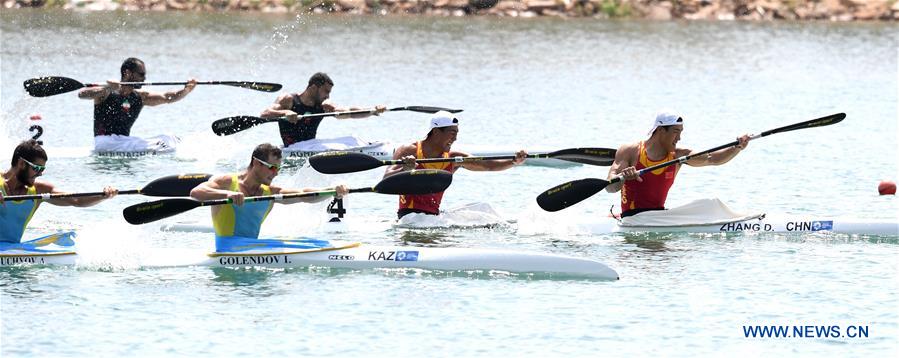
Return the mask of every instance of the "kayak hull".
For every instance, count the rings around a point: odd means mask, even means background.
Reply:
[[[141,267],[152,268],[205,266],[210,267],[266,267],[275,268],[324,267],[352,269],[404,268],[447,271],[499,271],[515,273],[530,273],[569,276],[608,280],[618,280],[618,274],[606,265],[591,259],[551,254],[492,249],[415,247],[403,246],[377,246],[352,243],[331,242],[330,246],[310,249],[281,249],[273,248],[227,253],[209,253],[201,249],[151,249],[141,262]],[[0,266],[65,265],[79,265],[79,258],[74,249],[63,252],[37,252],[19,249],[0,251]]]
[[[741,233],[752,234],[775,233],[805,233],[828,232],[840,234],[875,235],[895,236],[899,235],[899,223],[886,221],[845,219],[810,217],[764,217],[724,223],[697,225],[669,226],[622,226],[613,218],[604,218],[591,222],[583,222],[573,225],[580,231],[595,234],[630,233]]]
[[[570,224],[571,231],[598,235],[622,233],[726,233],[749,234],[786,233],[829,233],[856,235],[868,235],[899,236],[899,223],[886,221],[804,217],[788,217],[772,218],[766,217],[734,222],[702,225],[660,226],[622,226],[613,218],[606,217],[595,220],[576,221]],[[206,222],[186,221],[163,225],[162,230],[180,232],[213,232],[213,227]],[[429,227],[425,225],[412,226],[416,228]],[[510,225],[514,223],[505,223]]]
[[[0,243],[0,266],[43,265],[71,265],[76,263],[77,257],[73,240],[77,235],[73,232],[60,232],[33,239],[19,243]]]
[[[23,251],[16,251],[10,250],[0,252],[0,266],[12,266],[35,265],[74,265],[77,261],[77,255],[75,251],[68,252],[46,253],[39,253]]]
[[[406,246],[377,246],[354,243],[334,243],[333,247],[306,250],[254,251],[235,253],[204,253],[198,250],[163,251],[156,253],[156,259],[145,262],[145,266],[160,267],[206,266],[213,267],[265,267],[284,268],[313,266],[352,269],[402,268],[448,271],[473,271],[477,270],[548,274],[583,277],[610,280],[618,280],[618,273],[599,261],[562,255],[494,249],[414,247]]]

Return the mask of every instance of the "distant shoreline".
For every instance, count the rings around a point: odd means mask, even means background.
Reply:
[[[647,0],[524,0],[520,1],[500,0],[1,0],[4,8],[57,8],[80,11],[207,11],[211,12],[242,11],[269,13],[294,13],[301,12],[387,15],[463,16],[541,17],[629,18],[656,20],[727,20],[770,21],[781,20],[816,21],[899,21],[899,0],[685,0],[669,1]]]

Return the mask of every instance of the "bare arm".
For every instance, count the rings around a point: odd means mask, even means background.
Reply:
[[[230,188],[232,180],[232,175],[221,175],[219,176],[214,176],[207,181],[199,185],[191,190],[190,195],[194,199],[202,201],[222,199],[232,199],[234,204],[241,206],[245,197],[244,193],[231,191],[225,188]]]
[[[379,105],[374,107],[371,111],[367,113],[363,113],[348,115],[340,115],[334,117],[337,119],[351,119],[365,118],[369,117],[373,115],[378,115],[386,111],[386,107],[382,105]],[[331,108],[325,107],[327,112],[338,112],[351,111],[366,110],[370,108],[354,107],[342,108],[328,102],[327,102],[322,105],[325,106],[329,106]]]
[[[739,144],[736,146],[723,149],[710,153],[706,155],[702,155],[692,158],[686,162],[686,164],[694,167],[711,166],[715,166],[724,164],[731,160],[744,149],[748,145],[749,137],[748,135],[744,135],[737,138]],[[689,155],[693,152],[690,150],[684,150],[683,155],[679,150],[678,157]]]
[[[95,205],[105,200],[117,196],[118,190],[112,187],[108,186],[104,188],[104,196],[98,197],[81,197],[57,198],[46,200],[47,203],[58,206],[64,206],[87,207]],[[35,186],[37,193],[63,194],[68,193],[56,189],[52,184],[41,181],[36,181]]]
[[[197,81],[195,78],[190,78],[187,83],[181,90],[165,92],[164,93],[152,92],[138,91],[142,98],[144,105],[153,106],[177,102],[185,97],[195,88]]]
[[[626,180],[642,180],[636,174],[636,170],[634,166],[636,163],[636,158],[635,156],[638,149],[636,144],[625,144],[618,149],[613,163],[610,167],[607,177],[607,180],[611,180],[615,177],[624,173]],[[605,190],[610,193],[614,193],[620,191],[623,184],[623,181],[608,185],[607,185]]]
[[[524,162],[528,153],[524,150],[521,150],[516,153],[516,158],[509,160],[483,160],[463,162],[459,165],[463,168],[473,171],[500,171],[509,169]],[[460,152],[451,152],[449,156],[454,157],[458,156],[465,157],[469,157],[469,154]]]
[[[107,98],[111,92],[112,94],[112,89],[107,86],[97,86],[95,87],[89,87],[85,88],[78,92],[78,98],[83,99],[93,99],[95,104],[100,103]]]
[[[415,165],[415,158],[416,146],[412,145],[404,145],[394,150],[393,160],[403,159],[405,163],[389,166],[385,171],[384,178],[391,176],[400,172],[414,169]]]
[[[290,188],[282,188],[274,186],[271,186],[271,190],[273,194],[294,194],[324,191],[336,191],[335,197],[342,198],[348,194],[348,188],[344,185],[336,185],[338,186],[327,188],[302,188],[298,189]],[[307,203],[315,203],[324,201],[330,199],[330,195],[321,195],[316,196],[286,199],[279,201],[279,203],[284,204]]]
[[[297,114],[290,109],[293,105],[293,95],[288,93],[279,96],[276,100],[270,107],[265,109],[260,116],[263,118],[267,118],[288,117],[289,120],[291,116],[295,121]]]

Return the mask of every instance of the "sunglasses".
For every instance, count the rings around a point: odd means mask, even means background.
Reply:
[[[270,170],[277,172],[281,169],[281,165],[272,164],[255,157],[252,158],[265,166]]]
[[[22,160],[27,164],[37,173],[41,173],[46,169],[46,165],[38,165],[31,162],[23,158],[19,158]]]

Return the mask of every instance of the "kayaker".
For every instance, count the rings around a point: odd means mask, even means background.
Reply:
[[[78,98],[93,100],[94,104],[94,126],[95,150],[107,152],[118,151],[124,152],[149,151],[165,152],[172,150],[180,140],[174,135],[161,135],[149,138],[132,137],[130,131],[144,106],[154,106],[176,102],[187,96],[194,88],[197,82],[196,78],[190,78],[182,89],[163,93],[140,90],[141,85],[120,85],[120,82],[144,82],[146,78],[146,68],[143,61],[133,57],[125,60],[120,67],[121,81],[108,80],[106,86],[88,87],[78,93]]]
[[[326,73],[318,72],[311,76],[305,90],[301,93],[288,93],[279,96],[273,105],[262,112],[261,117],[266,118],[284,117],[288,119],[279,121],[279,128],[284,147],[290,146],[296,143],[316,138],[318,127],[324,117],[304,119],[297,118],[298,115],[361,110],[362,108],[356,107],[342,108],[328,101],[334,83]],[[378,105],[369,113],[336,116],[337,119],[354,118],[364,118],[382,113],[387,109],[384,105]]]
[[[0,242],[13,243],[20,243],[25,229],[39,206],[43,201],[58,206],[68,206],[85,207],[92,206],[104,200],[116,196],[118,190],[109,186],[104,188],[104,197],[76,197],[41,200],[4,201],[4,197],[13,195],[59,194],[64,192],[59,190],[51,183],[36,179],[44,173],[48,157],[45,151],[34,139],[21,142],[14,150],[11,161],[11,167],[3,173],[0,189],[0,230]]]
[[[684,118],[673,111],[663,110],[656,115],[648,139],[623,145],[618,149],[614,162],[610,168],[608,178],[611,179],[620,174],[624,174],[624,181],[606,186],[606,190],[613,193],[621,190],[621,217],[628,217],[645,211],[664,210],[666,198],[681,164],[677,164],[646,173],[642,177],[637,175],[638,170],[691,154],[692,149],[676,148],[684,128]],[[749,134],[737,137],[738,145],[713,152],[708,155],[694,157],[685,164],[696,167],[725,164],[748,146]]]
[[[414,143],[398,147],[394,152],[393,159],[402,159],[404,164],[387,167],[384,178],[402,171],[425,168],[430,169],[441,169],[453,173],[461,167],[473,171],[502,171],[525,162],[527,152],[523,150],[518,151],[514,160],[490,160],[455,163],[416,163],[415,159],[434,158],[467,157],[471,154],[451,150],[452,144],[456,141],[459,130],[459,119],[449,112],[441,111],[434,114],[429,121],[429,131],[425,139]],[[421,195],[401,195],[399,199],[399,208],[397,212],[399,218],[411,213],[418,213],[432,215],[439,215],[439,208],[443,196],[443,192],[431,194]]]
[[[215,176],[191,190],[191,197],[198,200],[232,199],[234,204],[213,206],[211,210],[216,239],[216,250],[222,252],[240,251],[240,247],[248,248],[247,244],[256,249],[263,245],[270,247],[294,247],[290,240],[259,239],[259,233],[263,222],[274,205],[274,201],[264,201],[244,203],[244,197],[300,193],[304,192],[334,190],[338,199],[348,194],[347,186],[339,185],[333,188],[314,188],[292,189],[272,185],[272,180],[278,175],[282,161],[281,149],[271,144],[265,143],[257,146],[252,153],[249,164],[244,172]],[[311,203],[326,200],[327,196],[278,200],[283,204],[291,204],[301,202]]]

